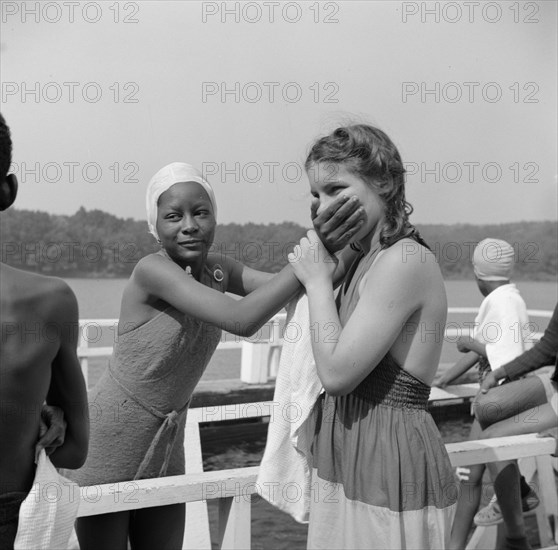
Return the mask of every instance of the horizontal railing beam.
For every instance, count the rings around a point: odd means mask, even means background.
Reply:
[[[187,417],[187,421],[200,423],[207,422],[217,422],[231,420],[237,420],[262,417],[271,417],[275,412],[277,405],[272,401],[264,401],[260,402],[243,403],[214,406],[208,406],[189,409]]]
[[[256,492],[256,482],[259,466],[251,467],[132,481],[82,487],[80,491],[80,505],[78,517],[117,512],[149,507],[226,498],[247,499]],[[553,454],[556,444],[555,439],[551,437],[540,438],[532,434],[447,444],[446,447],[452,466],[459,466]]]
[[[114,326],[118,324],[118,318],[105,318],[95,319],[84,318],[79,321],[80,326],[91,324],[95,326]],[[448,314],[474,314],[478,313],[479,307],[448,307]],[[552,316],[552,310],[528,309],[527,312],[529,316],[534,317],[546,318],[550,319]],[[267,322],[269,323],[275,320],[286,320],[286,313],[278,313]]]
[[[109,356],[112,354],[113,348],[112,346],[105,346],[101,347],[78,347],[77,352],[79,358],[85,358],[100,357]]]
[[[113,348],[112,346],[95,347],[88,346],[87,337],[85,334],[81,339],[86,343],[78,348],[78,355],[82,360],[91,357],[99,357],[111,355]],[[99,327],[116,327],[118,324],[118,319],[114,318],[112,319],[80,319],[79,324],[82,329],[92,326]],[[244,342],[255,343],[250,338],[235,338],[235,341],[226,340],[218,344],[218,350],[222,350],[241,349]],[[444,338],[451,339],[459,337],[463,332],[470,333],[471,329],[461,329],[453,327],[447,327],[444,333]],[[478,308],[470,307],[452,307],[448,309],[448,313],[475,314],[478,312]],[[553,312],[545,310],[528,310],[528,314],[532,317],[551,318]],[[282,339],[278,339],[278,333],[274,332],[274,336],[271,341],[257,342],[256,343],[265,343],[273,348],[282,346]],[[284,320],[286,317],[286,313],[278,314],[268,321],[271,325],[278,325],[279,319]],[[542,336],[543,332],[533,332],[530,336],[531,339],[538,340]]]
[[[459,442],[445,445],[453,467],[488,463],[552,454],[556,447],[556,440],[551,437],[537,437],[537,434],[527,434],[523,435]]]
[[[80,488],[80,505],[77,517],[96,515],[150,507],[234,497],[239,498],[247,498],[255,492],[257,474],[259,466],[234,469],[129,481],[107,484],[89,486]]]

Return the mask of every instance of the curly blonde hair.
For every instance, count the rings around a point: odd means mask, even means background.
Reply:
[[[404,237],[410,237],[428,247],[408,219],[414,208],[405,200],[405,169],[399,152],[389,137],[382,130],[366,124],[356,124],[338,128],[330,134],[317,140],[312,147],[305,162],[307,172],[311,166],[324,163],[338,165],[342,164],[348,171],[366,181],[378,195],[384,206],[385,223],[380,232],[380,244],[384,249]]]

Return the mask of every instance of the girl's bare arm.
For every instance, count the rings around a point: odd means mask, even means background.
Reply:
[[[301,289],[300,284],[289,265],[242,299],[237,300],[199,283],[192,277],[186,276],[183,270],[176,264],[158,255],[151,255],[141,260],[136,267],[134,276],[137,283],[148,294],[164,301],[185,314],[216,325],[229,332],[243,336],[252,335],[293,297]],[[229,269],[229,262],[223,261],[223,268]]]

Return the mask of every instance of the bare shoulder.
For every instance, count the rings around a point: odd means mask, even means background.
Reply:
[[[365,284],[379,289],[385,294],[397,294],[402,298],[417,302],[417,304],[434,303],[440,303],[442,307],[445,299],[445,288],[440,269],[435,256],[430,250],[410,239],[402,239],[385,250],[378,259],[365,278]]]
[[[435,256],[430,250],[411,239],[406,238],[397,242],[385,250],[378,259],[377,264],[378,271],[398,274],[402,277],[423,278],[429,279],[433,277],[441,279],[441,273]]]
[[[141,284],[150,280],[159,273],[164,272],[165,268],[172,267],[174,264],[166,259],[158,253],[152,253],[140,259],[133,270],[130,280]]]
[[[60,278],[41,275],[2,265],[2,291],[3,305],[6,301],[11,302],[7,306],[21,307],[23,309],[31,309],[49,319],[49,313],[55,311],[71,313],[77,311],[77,300],[75,294],[67,283]]]
[[[41,284],[45,292],[50,292],[58,298],[67,299],[75,298],[75,294],[67,282],[57,277],[43,276],[38,276],[41,280]]]
[[[160,265],[164,260],[164,259],[160,254],[156,253],[152,253],[145,256],[138,261],[134,269],[134,273],[137,272],[141,272],[152,269],[156,266]]]
[[[68,321],[78,321],[78,303],[75,294],[68,284],[60,278],[43,276],[35,276],[40,278],[35,284],[38,291],[37,301],[56,318],[64,317]]]

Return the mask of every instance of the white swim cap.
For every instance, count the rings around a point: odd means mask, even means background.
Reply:
[[[212,187],[203,177],[200,171],[191,165],[186,163],[176,162],[165,166],[154,175],[149,182],[146,194],[146,202],[147,220],[149,231],[158,241],[159,239],[156,228],[157,212],[157,206],[159,197],[174,184],[184,182],[195,182],[199,184],[204,188],[208,195],[213,208],[215,219],[217,215],[217,207],[214,193]]]
[[[502,240],[492,238],[488,238],[481,241],[474,250],[472,264],[473,262],[474,272],[478,279],[486,281],[501,281],[510,279],[513,271],[514,261],[514,249],[510,244]]]

